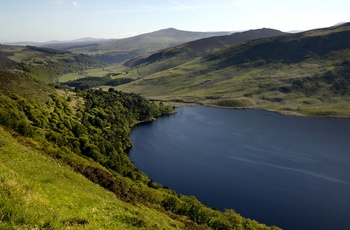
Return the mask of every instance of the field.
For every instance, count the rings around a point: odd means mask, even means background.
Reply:
[[[64,74],[59,77],[59,82],[62,83],[79,79],[89,77],[103,77],[111,73],[117,75],[117,77],[122,77],[127,74],[129,78],[130,77],[134,78],[136,77],[132,77],[133,73],[129,73],[125,72],[125,68],[124,68],[117,64],[112,64],[104,67],[89,69],[75,73],[70,73]]]

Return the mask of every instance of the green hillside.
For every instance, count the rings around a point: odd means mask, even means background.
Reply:
[[[35,149],[21,142],[21,138],[7,131],[0,127],[0,229],[137,229],[141,228],[148,229],[184,229],[184,224],[171,218],[164,214],[140,204],[135,205],[116,199],[114,194],[93,183],[83,176],[75,172],[69,167],[55,160],[41,151]]]
[[[234,33],[230,35],[220,36],[215,36],[201,39],[190,42],[174,47],[155,52],[150,55],[140,56],[127,61],[124,65],[130,68],[138,68],[142,75],[150,75],[150,74],[168,69],[181,65],[198,57],[203,56],[236,44],[247,41],[263,38],[285,35],[286,33],[277,30],[262,28],[264,29],[251,30],[243,32]]]
[[[67,74],[62,76],[59,80],[63,86],[82,88],[89,88],[101,86],[116,86],[130,82],[141,77],[178,66],[203,55],[212,53],[216,51],[237,43],[261,38],[285,35],[286,33],[277,30],[262,28],[264,29],[251,30],[234,34],[221,36],[214,36],[197,40],[181,45],[175,47],[157,51],[152,54],[147,53],[144,55],[133,58],[122,65],[110,65],[103,70],[109,69],[114,70],[108,72],[102,71],[91,73],[91,71],[84,71],[84,73]],[[171,34],[173,38],[178,37],[181,41],[183,34],[190,33],[174,30],[165,30],[157,33],[168,35]],[[176,33],[180,33],[180,35],[176,35]],[[126,66],[128,70],[124,70]]]
[[[158,65],[159,70],[146,75],[152,65],[137,66],[137,72],[142,73],[139,80],[117,87],[120,89],[129,92],[139,93],[146,97],[153,99],[182,102],[191,102],[215,106],[261,108],[286,114],[299,115],[349,117],[350,113],[349,98],[350,64],[350,22],[339,26],[309,31],[301,33],[249,41],[238,44],[189,61],[180,65],[168,69],[164,63],[164,70]],[[131,68],[128,73],[135,75]]]
[[[173,108],[160,103],[151,102],[134,93],[125,93],[111,88],[107,91],[99,90],[58,90],[35,77],[29,77],[17,70],[17,64],[12,67],[7,62],[5,70],[0,72],[0,229],[7,229],[279,229],[275,227],[269,227],[241,216],[232,210],[220,211],[201,204],[195,197],[181,195],[170,189],[151,180],[134,166],[127,156],[127,152],[131,145],[129,137],[132,127],[140,122],[153,120],[159,116],[173,114]],[[63,54],[51,54],[51,59]],[[31,55],[32,51],[27,52],[22,55]]]
[[[103,67],[103,63],[96,59],[87,55],[81,54],[75,54],[68,52],[56,50],[48,48],[29,46],[16,46],[0,45],[0,70],[6,70],[12,73],[20,74],[29,78],[32,78],[42,82],[49,83],[57,82],[60,75],[71,73],[77,73],[82,72],[87,69]]]

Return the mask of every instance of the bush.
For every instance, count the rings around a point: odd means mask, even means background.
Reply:
[[[237,108],[244,107],[248,107],[252,105],[252,104],[251,100],[243,98],[241,99],[231,99],[221,100],[217,102],[218,107],[219,106],[226,107],[233,107]]]

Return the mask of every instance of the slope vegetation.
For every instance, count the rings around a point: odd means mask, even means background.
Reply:
[[[93,183],[70,168],[20,141],[21,138],[5,130],[0,125],[0,229],[137,229],[141,228],[148,229],[183,229],[184,225],[180,222],[173,220],[166,215],[141,205],[136,206],[116,199],[114,194]]]
[[[0,71],[0,223],[0,228],[9,229],[157,229],[279,229],[275,227],[269,227],[252,220],[244,218],[232,210],[221,211],[207,207],[194,197],[181,195],[151,180],[134,166],[127,156],[127,152],[131,145],[129,137],[132,127],[140,122],[153,120],[158,116],[171,114],[174,109],[161,103],[156,104],[132,93],[126,93],[112,89],[108,91],[96,90],[84,90],[66,91],[58,90],[37,80],[21,75],[14,74],[14,70]]]
[[[348,102],[349,97],[350,67],[350,45],[349,41],[350,35],[350,23],[338,26],[310,31],[296,34],[260,39],[237,44],[187,62],[174,68],[158,67],[159,71],[152,70],[150,75],[142,75],[140,79],[118,88],[127,91],[140,93],[147,97],[157,99],[199,103],[218,106],[262,108],[287,114],[321,116],[350,116],[350,108]],[[143,73],[141,65],[137,70]]]

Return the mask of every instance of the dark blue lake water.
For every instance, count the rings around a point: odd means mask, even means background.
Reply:
[[[198,106],[177,109],[176,115],[160,118],[155,122],[139,125],[132,131],[131,138],[133,147],[129,154],[130,158],[140,170],[144,172],[153,180],[167,186],[179,193],[196,196],[200,201],[212,207],[233,209],[245,217],[252,218],[269,225],[276,225],[285,229],[350,229],[350,119],[337,119],[290,117],[259,110],[231,110]]]

